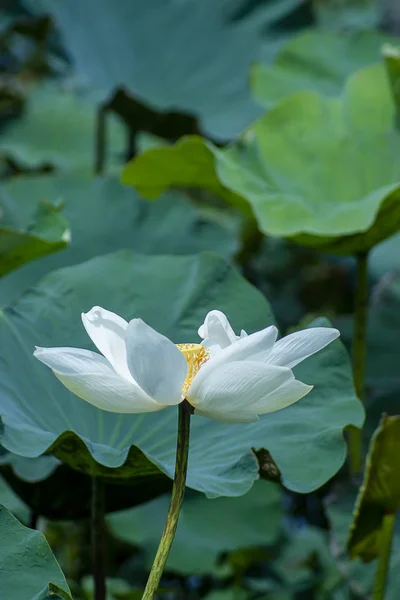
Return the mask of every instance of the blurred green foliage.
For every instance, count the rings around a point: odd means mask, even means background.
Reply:
[[[369,559],[379,554],[379,523],[396,479],[397,416],[384,421],[395,428],[390,447],[377,456],[377,440],[386,435],[383,424],[376,432],[361,493],[358,478],[350,483],[345,462],[345,429],[363,424],[363,410],[355,395],[347,352],[352,343],[356,253],[369,250],[369,306],[364,441],[365,454],[382,413],[399,414],[400,246],[398,60],[400,21],[396,2],[365,0],[131,0],[110,3],[105,0],[23,0],[3,2],[0,12],[0,501],[0,512],[0,597],[9,600],[96,600],[91,571],[89,517],[92,475],[102,478],[105,492],[107,600],[140,600],[164,521],[173,472],[176,429],[174,410],[135,417],[104,413],[75,398],[31,355],[35,345],[87,346],[78,314],[100,303],[126,317],[140,316],[176,342],[194,341],[206,311],[216,307],[226,312],[237,330],[254,331],[276,321],[281,333],[330,321],[341,329],[342,339],[297,368],[295,374],[316,387],[302,402],[246,426],[230,426],[194,418],[187,493],[175,542],[159,592],[160,598],[198,600],[364,600],[371,595],[375,566],[350,557],[346,547],[358,493],[350,546]],[[395,528],[386,599],[398,598],[399,534]]]

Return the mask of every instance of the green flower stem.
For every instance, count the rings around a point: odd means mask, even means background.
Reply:
[[[372,596],[372,600],[384,600],[385,592],[387,581],[390,559],[392,541],[396,517],[396,512],[384,514],[380,542],[380,552],[376,569]]]
[[[91,526],[92,548],[93,577],[94,581],[94,600],[105,600],[106,596],[105,571],[105,558],[104,535],[104,482],[97,477],[92,476],[92,482],[91,505]]]
[[[142,598],[142,600],[153,600],[158,588],[159,584],[174,538],[177,526],[185,491],[186,478],[188,461],[190,429],[190,417],[192,410],[188,402],[185,399],[179,406],[178,431],[174,481],[172,491],[171,499],[164,529]]]
[[[353,359],[353,373],[356,392],[361,402],[364,402],[365,373],[366,365],[366,344],[368,304],[368,253],[361,253],[357,255],[357,269],[355,299],[354,314]],[[361,430],[351,426],[348,438],[349,447],[350,472],[354,474],[360,471],[362,466],[362,435]]]

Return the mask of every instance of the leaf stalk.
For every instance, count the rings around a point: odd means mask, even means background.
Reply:
[[[396,512],[387,512],[384,516],[382,525],[380,546],[380,550],[374,581],[372,600],[384,600],[389,568],[392,542],[396,516]]]

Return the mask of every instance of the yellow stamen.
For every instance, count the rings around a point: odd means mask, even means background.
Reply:
[[[182,352],[186,359],[188,364],[188,371],[187,376],[182,387],[182,394],[185,398],[193,379],[200,369],[203,364],[208,361],[210,357],[209,352],[202,344],[188,343],[186,344],[177,344],[177,348]]]

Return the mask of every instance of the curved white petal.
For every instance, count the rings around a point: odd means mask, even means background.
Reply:
[[[200,370],[199,374],[195,377],[186,397],[196,410],[209,413],[225,414],[231,420],[236,413],[243,414],[262,414],[279,410],[291,404],[308,393],[313,388],[296,380],[290,369],[262,363],[257,361],[246,361],[242,362],[231,362],[210,370]]]
[[[206,369],[209,370],[230,362],[235,361],[246,361],[269,362],[269,356],[272,350],[278,334],[278,329],[274,326],[270,326],[262,330],[240,338],[232,345],[214,354],[211,354],[211,359],[202,367],[201,371]]]
[[[117,375],[105,358],[98,354],[87,350],[71,348],[36,348],[34,356],[53,370],[58,379],[73,393],[91,404],[101,409],[113,412],[124,413],[136,413],[151,412],[163,409],[167,406],[158,403],[151,398],[133,382],[128,381]]]
[[[222,311],[214,310],[207,314],[203,323],[198,330],[198,335],[205,340],[205,345],[209,347],[210,346],[217,345],[221,348],[226,348],[236,341],[238,338],[232,328],[226,315]]]
[[[88,313],[82,313],[82,322],[90,338],[98,349],[112,365],[116,372],[127,379],[131,380],[131,376],[127,365],[125,339],[125,330],[129,324],[119,315],[95,305]]]
[[[320,350],[339,337],[340,333],[337,329],[321,327],[312,327],[286,336],[277,342],[274,346],[271,353],[268,358],[268,363],[292,368],[307,358]]]
[[[313,389],[313,385],[308,385],[296,379],[293,379],[276,389],[266,396],[261,398],[259,402],[255,403],[252,408],[257,414],[261,415],[277,411],[287,407],[301,399]]]
[[[128,325],[125,336],[127,352],[127,360],[129,369],[133,378],[147,394],[162,404],[179,404],[182,399],[182,387],[187,374],[187,363],[185,357],[172,342],[149,326],[140,319],[133,319]]]

